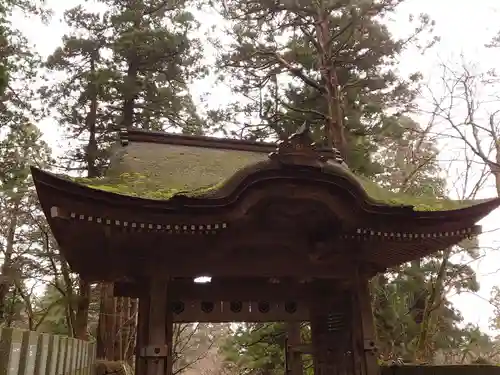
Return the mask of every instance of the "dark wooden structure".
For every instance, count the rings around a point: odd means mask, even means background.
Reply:
[[[381,189],[356,177],[350,172],[334,150],[317,150],[309,137],[307,129],[303,129],[278,145],[131,130],[122,133],[111,175],[101,180],[77,182],[36,169],[32,171],[40,201],[61,249],[73,270],[89,281],[113,282],[115,296],[139,297],[138,361],[137,374],[168,375],[171,370],[172,323],[177,322],[280,321],[295,322],[310,321],[313,340],[311,347],[316,375],[373,375],[379,373],[375,353],[376,347],[368,287],[369,279],[377,272],[448,247],[480,232],[477,222],[500,204],[497,198],[450,210],[420,211],[409,205],[395,205],[391,195],[386,201],[373,199],[373,195],[380,197]],[[212,277],[211,283],[197,284],[192,279],[204,275]],[[166,188],[177,188],[176,194]]]

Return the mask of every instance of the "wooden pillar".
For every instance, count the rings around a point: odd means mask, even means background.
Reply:
[[[349,294],[344,292],[334,300],[331,294],[334,290],[330,290],[330,297],[327,293],[323,295],[324,300],[317,295],[311,307],[311,330],[314,361],[314,370],[315,375],[362,375],[354,370],[354,356],[352,344],[351,316],[349,311],[350,299]]]
[[[139,299],[139,307],[136,368],[136,375],[170,375],[172,374],[170,353],[172,347],[168,345],[170,341],[168,332],[171,331],[171,321],[167,302],[168,280],[164,278],[155,278],[150,280],[148,293]]]
[[[114,343],[116,339],[115,336],[116,332],[115,315],[115,309],[113,291],[113,283],[100,283],[100,306],[97,335],[97,358],[111,361],[115,360],[115,347]]]
[[[337,290],[333,282],[321,285],[311,303],[311,324],[312,346],[315,375],[379,375],[379,369],[376,356],[374,351],[375,345],[370,296],[368,292],[368,280],[357,278],[356,274],[351,287],[347,290]]]
[[[168,354],[166,366],[167,366],[166,371],[166,375],[173,375],[173,354],[174,356],[173,349],[173,315],[170,301],[167,299],[166,323],[165,328],[166,342],[168,350]]]
[[[148,343],[148,327],[149,305],[150,300],[147,295],[140,297],[138,303],[137,333],[135,353],[136,357],[135,370],[135,375],[141,375],[145,374],[146,368],[146,364],[145,360],[141,357],[140,353],[142,348],[146,347]]]
[[[361,323],[358,327],[361,332],[357,333],[361,336],[364,359],[363,363],[364,367],[363,370],[365,375],[380,375],[380,368],[377,359],[376,334],[370,294],[369,289],[369,279],[358,274],[355,281],[354,286],[356,290],[355,296],[357,299],[355,306]]]
[[[287,375],[303,375],[303,369],[302,354],[301,350],[302,346],[301,333],[301,324],[298,322],[288,322],[287,325],[287,335],[286,358],[286,365]]]
[[[114,361],[123,361],[124,359],[123,346],[124,348],[124,333],[123,329],[125,328],[123,324],[125,320],[125,307],[124,303],[126,298],[122,297],[115,297],[114,300],[114,341],[113,339],[114,347]]]

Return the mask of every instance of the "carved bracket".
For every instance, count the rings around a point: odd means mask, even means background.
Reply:
[[[290,136],[287,140],[278,142],[277,150],[269,155],[270,159],[285,164],[289,164],[315,166],[322,166],[327,162],[327,158],[319,153],[316,148],[316,146],[310,135],[310,127],[305,121],[304,124],[299,128],[297,132]]]

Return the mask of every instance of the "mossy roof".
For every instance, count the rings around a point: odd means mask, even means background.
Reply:
[[[239,150],[144,142],[132,142],[125,146],[117,145],[114,152],[110,167],[105,177],[96,179],[76,179],[89,187],[119,194],[127,195],[159,200],[168,199],[177,194],[192,195],[199,195],[216,188],[221,185],[238,171],[247,166],[267,160],[268,156],[266,152],[243,151]],[[352,176],[359,181],[370,197],[377,201],[391,205],[412,205],[416,211],[425,211],[450,210],[472,205],[480,202],[462,201],[417,197],[391,192],[364,177]]]

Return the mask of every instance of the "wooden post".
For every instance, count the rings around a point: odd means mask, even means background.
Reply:
[[[141,296],[138,300],[138,310],[137,327],[137,331],[135,353],[136,362],[135,363],[135,375],[140,375],[145,374],[146,369],[146,365],[143,359],[140,354],[140,350],[147,345],[148,329],[147,325],[147,321],[149,313],[149,300],[148,296]]]
[[[302,342],[301,337],[301,326],[299,322],[288,322],[287,325],[287,346],[286,351],[287,375],[303,375],[303,371],[302,354],[300,350]]]
[[[173,349],[173,314],[170,303],[169,299],[167,297],[166,320],[165,332],[166,336],[166,343],[168,347],[168,354],[166,366],[166,375],[173,375],[173,354],[174,356]]]
[[[359,339],[362,343],[364,361],[363,362],[363,375],[380,375],[380,367],[377,361],[376,332],[375,333],[374,321],[371,303],[371,298],[369,290],[369,280],[358,273],[355,280],[355,291],[354,295],[356,298],[355,309],[359,317],[360,324],[356,326],[359,330],[358,335]]]
[[[153,278],[150,282],[149,289],[149,293],[139,299],[139,319],[138,323],[137,356],[136,375],[169,375],[171,372],[171,361],[170,357],[171,346],[167,345],[169,341],[167,332],[169,324],[167,323],[168,317],[167,291],[168,285],[168,280],[164,278]]]
[[[352,326],[351,321],[352,317],[350,309],[351,305],[351,296],[349,292],[338,292],[337,297],[331,294],[336,292],[332,284],[331,287],[323,290],[323,293],[318,293],[313,302],[311,308],[311,328],[315,375],[361,375],[354,367],[354,355],[352,341]],[[328,298],[327,290],[329,290],[331,298]]]
[[[380,371],[377,361],[373,320],[370,295],[368,288],[368,279],[357,274],[353,277],[351,287],[347,290],[336,289],[333,283],[328,287],[325,283],[313,298],[311,305],[311,328],[315,375],[378,375]],[[331,298],[327,298],[329,291]]]
[[[115,309],[113,293],[113,283],[100,283],[100,308],[98,324],[97,343],[97,358],[111,361],[115,360],[115,344],[116,339],[115,334],[116,334],[115,321]]]

